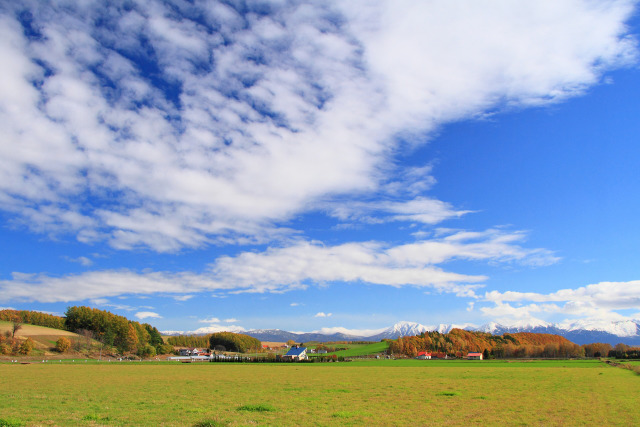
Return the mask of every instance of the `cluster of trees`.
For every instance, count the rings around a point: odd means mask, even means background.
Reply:
[[[625,344],[619,343],[614,348],[609,351],[608,356],[611,357],[615,357],[619,359],[640,359],[640,347],[631,347]]]
[[[209,348],[222,351],[231,351],[243,353],[262,350],[262,346],[261,341],[248,335],[229,332],[220,332],[209,335]]]
[[[144,357],[151,357],[157,354],[166,354],[173,350],[171,345],[165,344],[159,331],[154,327],[148,324],[141,324],[135,321],[131,321],[124,317],[102,310],[81,306],[83,307],[69,307],[65,314],[65,329],[85,335],[87,330],[94,338],[108,346],[115,346],[120,353],[135,353]]]
[[[602,357],[606,357],[609,355],[613,348],[610,344],[606,343],[594,343],[582,345],[586,357],[593,357],[597,358]]]
[[[209,346],[210,340],[209,342],[210,335],[181,335],[177,336],[172,336],[167,338],[167,343],[177,347],[207,348]]]
[[[28,338],[25,340],[19,340],[12,331],[7,331],[3,334],[0,334],[0,354],[5,355],[28,355],[32,351],[34,347],[34,343],[32,339]]]
[[[492,357],[501,358],[546,357],[550,358],[565,357],[583,357],[586,351],[580,346],[569,341],[563,337],[556,335],[521,332],[523,333],[505,334],[500,336],[482,332],[452,329],[448,334],[441,334],[435,331],[423,333],[419,336],[407,337],[401,337],[390,343],[390,352],[414,357],[421,351],[438,352],[458,357],[464,357],[469,352],[481,352]]]
[[[59,329],[65,329],[65,319],[62,317],[36,311],[18,310],[5,309],[0,311],[0,320],[14,322],[22,323]]]

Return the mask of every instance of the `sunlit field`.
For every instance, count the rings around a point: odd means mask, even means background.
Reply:
[[[640,377],[629,370],[611,367],[597,361],[468,362],[464,361],[385,361],[318,364],[244,364],[208,363],[196,364],[131,362],[127,363],[53,362],[24,365],[6,363],[0,364],[0,418],[8,425],[245,425],[251,424],[268,425],[344,425],[510,424],[557,425],[611,424],[640,425]]]

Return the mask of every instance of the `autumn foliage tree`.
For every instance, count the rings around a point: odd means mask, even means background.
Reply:
[[[53,328],[58,329],[65,329],[64,324],[64,318],[62,317],[36,311],[20,310],[5,309],[0,311],[0,320],[7,321],[12,321],[16,320],[20,323]]]
[[[71,348],[71,342],[68,338],[64,337],[59,337],[56,343],[55,349],[60,353],[63,353],[67,351]]]
[[[463,358],[468,352],[481,352],[492,357],[501,358],[546,357],[582,357],[585,353],[583,348],[558,335],[531,333],[520,333],[497,335],[475,331],[468,331],[454,328],[448,334],[441,334],[437,331],[425,332],[417,336],[407,336],[398,338],[390,344],[390,351],[395,354],[402,354],[412,358],[418,353],[424,351],[442,353]]]
[[[231,351],[243,353],[258,350],[262,348],[261,342],[257,339],[248,335],[229,332],[218,332],[220,333],[215,333],[210,336],[210,348],[216,348],[216,346],[224,346],[227,351]]]
[[[34,346],[34,341],[29,337],[21,343],[18,349],[18,353],[22,355],[29,355],[32,350],[33,350]]]
[[[172,336],[167,338],[167,343],[177,347],[194,347],[196,348],[201,347],[203,348],[209,346],[209,342],[210,335],[181,335],[177,336]]]
[[[74,332],[80,331],[90,332],[92,336],[104,344],[110,346],[115,346],[121,353],[130,352],[135,352],[149,344],[155,347],[158,353],[167,353],[167,349],[158,330],[150,325],[128,320],[127,318],[105,311],[83,306],[81,307],[69,307],[65,314],[65,329]]]

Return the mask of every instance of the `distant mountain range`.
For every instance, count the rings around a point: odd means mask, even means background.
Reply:
[[[264,330],[250,330],[243,333],[264,341],[285,342],[291,339],[297,342],[317,341],[321,342],[334,341],[379,341],[386,338],[395,339],[401,336],[415,336],[427,331],[437,331],[441,333],[447,333],[454,328],[491,333],[495,335],[501,335],[505,333],[528,332],[553,334],[562,336],[577,344],[585,344],[598,342],[612,344],[623,343],[634,346],[640,344],[640,319],[631,321],[607,322],[592,322],[578,321],[573,323],[559,324],[552,324],[544,322],[514,324],[507,326],[492,322],[479,327],[469,324],[442,324],[435,326],[426,326],[418,323],[405,321],[397,323],[372,335],[354,335],[342,332],[326,334],[317,332],[307,333],[296,333],[276,329]]]

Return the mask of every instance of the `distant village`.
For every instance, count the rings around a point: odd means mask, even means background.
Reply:
[[[277,343],[277,345],[270,344],[263,344],[263,351],[277,351],[285,349],[285,353],[266,353],[272,355],[274,361],[290,362],[301,361],[308,361],[311,355],[316,356],[317,359],[322,360],[321,356],[326,356],[328,352],[324,345],[319,345],[314,348],[305,347],[299,344],[289,345],[285,343]],[[178,356],[167,357],[168,360],[188,362],[197,361],[237,361],[241,360],[252,359],[250,355],[244,354],[228,354],[223,351],[217,351],[205,348],[182,348],[178,350]],[[420,360],[443,359],[451,359],[445,352],[428,352],[424,351],[418,353],[414,359]],[[482,352],[469,352],[466,357],[467,360],[483,360],[485,357]],[[385,351],[384,354],[379,354],[367,355],[367,358],[383,358],[390,359],[395,357]],[[337,359],[337,356],[331,355],[330,359]],[[264,354],[258,358],[265,359]],[[259,353],[256,351],[256,359]]]

